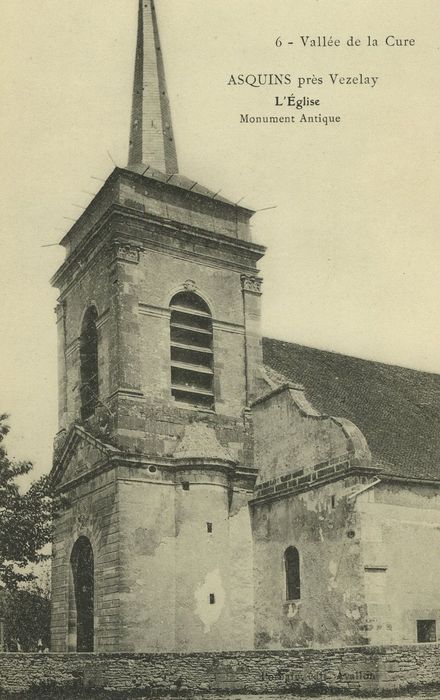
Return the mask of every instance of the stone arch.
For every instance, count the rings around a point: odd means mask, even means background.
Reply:
[[[88,307],[83,316],[80,338],[80,385],[81,407],[81,417],[84,420],[90,417],[94,414],[99,392],[98,353],[98,331],[97,327],[98,313],[96,306],[93,305]]]
[[[98,303],[93,299],[89,299],[81,314],[78,329],[78,338],[80,338],[83,327],[85,317],[89,313],[91,308],[95,308],[97,321],[99,321],[102,314],[100,313]]]
[[[187,279],[184,283],[167,290],[168,291],[165,298],[165,303],[168,309],[169,308],[172,300],[178,293],[185,292],[193,292],[203,300],[209,308],[213,318],[216,318],[216,306],[214,300],[203,290],[198,287],[194,280]]]

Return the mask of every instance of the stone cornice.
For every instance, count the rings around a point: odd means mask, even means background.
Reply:
[[[377,467],[381,482],[387,482],[406,483],[416,485],[426,486],[430,486],[440,488],[440,477],[438,480],[430,479],[426,479],[401,475],[393,475],[381,470],[381,466]]]
[[[292,390],[300,391],[304,391],[304,386],[300,384],[289,382],[285,382],[267,392],[267,393],[251,402],[250,406],[251,408],[255,406],[265,402],[274,396],[285,391]],[[326,418],[326,415],[321,417]]]
[[[213,319],[212,326],[214,330],[243,335],[245,331],[244,326],[240,324],[236,324],[226,321],[222,321],[217,319]]]
[[[85,210],[62,238],[60,242],[60,246],[68,246],[71,238],[84,227],[87,225],[89,213],[99,206],[100,203],[105,199],[108,194],[111,194],[112,188],[116,183],[117,179],[116,170],[114,170],[94,196]],[[97,225],[100,225],[98,221],[93,228]]]
[[[121,466],[139,469],[144,473],[152,466],[168,470],[171,476],[180,471],[190,471],[211,470],[228,474],[231,477],[256,479],[256,470],[251,470],[236,468],[236,463],[229,461],[191,458],[187,459],[180,459],[151,457],[115,450],[116,452],[107,454],[100,462],[91,469],[60,485],[56,485],[57,478],[60,474],[60,470],[54,470],[52,477],[56,493],[61,494],[93,479],[103,473]]]
[[[174,457],[162,457],[152,456],[126,451],[105,442],[94,436],[79,425],[74,425],[59,446],[56,462],[50,474],[50,478],[56,493],[62,493],[91,480],[102,473],[121,466],[127,466],[145,471],[154,466],[169,471],[171,476],[179,471],[198,471],[203,470],[221,472],[233,480],[246,478],[256,480],[257,470],[240,465],[233,459],[190,456]],[[90,470],[82,473],[67,482],[60,484],[64,471],[80,440],[83,440],[97,448],[102,454],[102,459]]]
[[[142,213],[119,204],[114,204],[113,207],[114,212],[123,216],[139,222],[145,227],[145,223],[156,225],[158,234],[164,230],[173,235],[187,237],[195,237],[206,242],[208,246],[214,246],[219,243],[223,247],[231,249],[252,257],[258,260],[265,254],[266,247],[255,243],[238,238],[234,238],[220,233],[208,231],[202,228],[192,225],[162,218],[150,213]],[[144,231],[136,238],[144,244],[145,240],[141,234],[146,232]]]
[[[287,474],[260,484],[255,489],[255,495],[249,504],[256,505],[293,496],[351,476],[358,475],[377,476],[381,470],[375,467],[357,464],[352,455],[347,454],[317,465],[306,472],[302,469],[291,474]]]
[[[116,398],[140,400],[144,400],[145,396],[143,392],[139,390],[131,388],[123,387],[118,387],[113,393],[109,395],[107,400],[110,401]]]
[[[186,457],[182,458],[173,458],[172,462],[168,466],[173,469],[214,469],[232,471],[236,468],[237,462],[233,460],[225,460],[217,458],[209,458]]]
[[[166,183],[154,178],[148,177],[148,175],[135,172],[129,169],[116,167],[107,181],[108,183],[112,178],[116,179],[122,176],[135,181],[146,182],[160,189],[167,189],[173,192],[183,193],[190,199],[200,202],[204,202],[219,209],[227,209],[240,212],[249,218],[255,214],[255,210],[221,199],[215,199],[210,195],[190,189],[183,188],[169,179]]]
[[[165,318],[169,319],[171,314],[171,310],[169,308],[152,305],[144,302],[139,301],[138,306],[140,314],[150,316],[161,318]]]
[[[111,234],[110,230],[107,229],[101,241],[97,244],[96,239],[110,222],[114,214],[111,207],[94,226],[92,226],[83,245],[78,246],[65,260],[52,277],[50,281],[53,287],[61,288],[65,282],[67,276],[72,275],[72,271],[78,271],[78,276],[84,273],[89,265],[96,257],[105,245]],[[70,286],[74,280],[69,279],[66,286]]]
[[[139,301],[138,306],[139,314],[169,320],[171,313],[170,308],[152,305]],[[244,333],[244,326],[240,324],[236,324],[226,321],[216,319],[212,319],[212,323],[213,329],[221,331],[243,335]]]
[[[266,248],[260,245],[213,232],[207,232],[199,228],[162,219],[149,214],[142,214],[114,202],[106,211],[99,221],[92,226],[83,244],[78,245],[66,259],[51,279],[51,284],[56,287],[61,287],[72,270],[82,273],[93,260],[101,246],[96,246],[96,238],[107,225],[110,230],[110,224],[117,224],[118,220],[130,220],[140,224],[139,232],[131,232],[128,237],[121,232],[114,234],[121,246],[138,247],[140,251],[144,246],[157,248],[176,255],[176,248],[169,244],[169,238],[164,236],[162,241],[153,240],[151,234],[158,236],[164,231],[179,238],[195,238],[206,244],[207,249],[220,246],[224,249],[229,249],[240,256],[253,258],[256,263],[264,255]],[[187,253],[179,249],[179,256],[183,258],[196,258],[205,261],[215,267],[229,267],[241,272],[251,269],[250,265],[242,262],[220,259],[216,256],[192,251]],[[103,246],[112,234],[109,229],[102,240]]]

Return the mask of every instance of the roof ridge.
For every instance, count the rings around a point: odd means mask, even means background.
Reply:
[[[440,371],[436,372],[428,370],[418,369],[413,367],[385,362],[381,360],[376,360],[352,355],[334,350],[330,350],[326,348],[322,348],[305,345],[291,341],[263,336],[262,341],[267,341],[284,344],[303,349],[335,356],[383,367],[386,368],[393,368],[440,378]]]

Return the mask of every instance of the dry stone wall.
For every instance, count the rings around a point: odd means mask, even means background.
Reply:
[[[21,694],[30,691],[37,697],[40,690],[58,687],[60,692],[75,688],[96,688],[127,692],[132,689],[143,690],[146,696],[159,696],[174,692],[194,697],[194,693],[225,692],[280,693],[298,690],[371,694],[434,685],[440,682],[440,644],[434,643],[414,646],[336,648],[323,650],[300,649],[285,651],[256,651],[217,653],[163,654],[0,654],[0,697],[13,692]]]

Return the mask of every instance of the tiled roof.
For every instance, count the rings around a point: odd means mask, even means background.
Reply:
[[[264,363],[292,381],[302,383],[307,397],[320,412],[331,416],[348,418],[358,426],[366,437],[375,462],[382,465],[384,471],[397,476],[424,479],[440,479],[440,375],[379,363],[272,339],[263,338]]]

